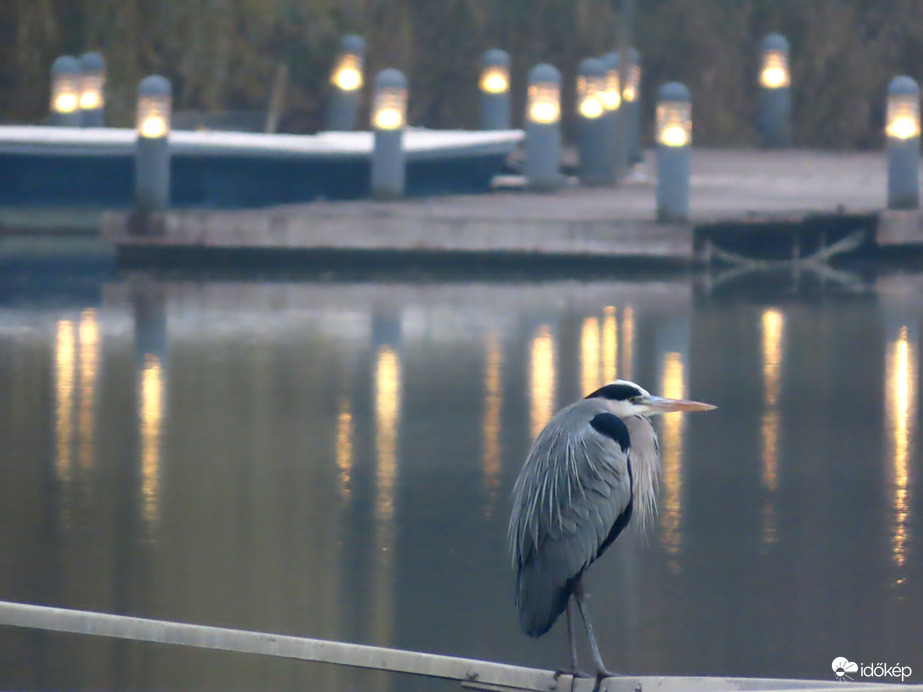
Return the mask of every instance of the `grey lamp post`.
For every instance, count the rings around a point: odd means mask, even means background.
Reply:
[[[363,69],[366,47],[365,40],[356,35],[346,35],[341,41],[338,56],[330,77],[331,91],[327,114],[325,129],[331,131],[349,131],[354,130],[358,121],[358,112],[361,90],[363,83]]]
[[[789,45],[787,40],[779,34],[768,34],[762,42],[761,63],[759,81],[760,85],[758,122],[763,148],[785,148],[791,145],[791,104],[789,58]]]
[[[576,108],[577,112],[578,175],[583,185],[601,185],[609,182],[611,169],[607,154],[607,127],[606,112],[603,99],[606,83],[606,65],[600,58],[587,58],[581,62],[578,68]]]
[[[146,212],[165,210],[169,205],[170,167],[169,137],[171,122],[172,96],[171,85],[167,79],[157,74],[145,78],[139,83],[136,120],[137,134],[135,165],[135,182],[136,204],[139,211]]]
[[[640,89],[642,74],[639,52],[633,47],[630,51],[631,62],[627,80],[622,89],[622,107],[625,120],[625,126],[624,130],[625,138],[626,156],[629,164],[640,162],[642,158],[642,154],[640,142]]]
[[[72,56],[61,56],[54,61],[51,68],[51,97],[50,101],[51,121],[54,125],[66,127],[79,127],[83,123],[80,108],[80,92],[81,70],[79,61]]]
[[[403,135],[406,124],[407,92],[407,81],[403,73],[390,67],[379,73],[375,80],[371,119],[371,124],[374,134],[374,146],[371,162],[371,193],[373,197],[385,199],[403,197],[405,184],[405,158],[403,148]]]
[[[526,110],[526,172],[527,184],[530,188],[538,190],[553,190],[561,185],[562,177],[559,170],[561,147],[560,116],[560,87],[561,79],[559,71],[551,64],[539,64],[530,71]]]
[[[507,52],[499,49],[487,50],[482,58],[481,73],[479,81],[481,124],[482,130],[505,130],[511,128],[511,109],[509,76],[510,58]]]
[[[692,131],[690,91],[682,84],[674,82],[664,85],[659,92],[656,113],[657,171],[656,197],[658,222],[686,221],[689,213],[689,195]]]
[[[920,121],[920,90],[916,81],[907,76],[898,76],[891,81],[888,88],[885,131],[887,141],[888,209],[919,209],[919,189],[920,141],[921,130]]]
[[[81,69],[80,96],[79,104],[82,115],[82,126],[87,127],[102,127],[104,123],[104,116],[105,98],[104,94],[105,82],[105,60],[100,52],[86,52],[79,59]]]
[[[606,67],[606,84],[602,99],[606,112],[606,142],[605,146],[608,163],[608,171],[607,175],[610,182],[614,182],[616,161],[619,156],[617,148],[624,144],[617,137],[619,130],[618,118],[624,117],[621,110],[622,100],[620,82],[620,64],[618,51],[605,54],[602,59]]]

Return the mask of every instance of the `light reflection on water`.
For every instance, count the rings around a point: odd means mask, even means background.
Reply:
[[[531,441],[559,407],[616,377],[633,378],[656,394],[718,403],[715,413],[659,419],[664,476],[657,531],[647,542],[627,533],[588,577],[602,643],[619,669],[642,673],[825,677],[831,651],[917,663],[911,643],[923,637],[923,547],[919,516],[919,322],[923,309],[914,296],[850,302],[795,300],[765,308],[744,298],[728,301],[697,297],[687,282],[434,285],[153,283],[154,297],[113,284],[100,302],[59,311],[0,308],[0,413],[15,411],[29,426],[0,425],[0,505],[21,521],[0,523],[0,598],[388,645],[547,667],[566,661],[562,626],[535,642],[516,628],[505,543],[507,496]],[[221,689],[260,686],[269,675],[278,689],[306,689],[319,673],[327,689],[383,689],[399,686],[387,676],[362,676],[277,662],[179,652],[124,645],[37,639],[0,629],[0,687],[13,688]],[[865,604],[857,624],[828,607],[831,588],[839,601]],[[47,467],[40,448],[25,443],[24,430],[49,440]],[[65,503],[79,480],[89,502]],[[708,647],[696,646],[678,632],[690,631]]]

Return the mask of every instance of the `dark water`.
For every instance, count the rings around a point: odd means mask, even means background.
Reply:
[[[659,518],[648,538],[627,534],[592,569],[587,583],[604,656],[612,669],[638,674],[833,678],[831,659],[908,664],[923,681],[923,506],[919,359],[923,284],[920,276],[885,275],[869,280],[839,274],[536,282],[191,281],[125,277],[79,290],[29,286],[2,292],[0,335],[0,599],[367,643],[553,668],[567,663],[563,622],[542,640],[527,639],[517,628],[505,539],[509,491],[535,432],[557,408],[613,377],[634,379],[653,392],[714,402],[719,411],[660,420],[665,475]],[[255,690],[452,689],[456,686],[263,658],[0,628],[0,689],[137,690]]]

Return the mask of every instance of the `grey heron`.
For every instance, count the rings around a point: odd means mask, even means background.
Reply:
[[[602,661],[586,605],[582,581],[584,572],[615,540],[636,514],[642,529],[650,523],[656,510],[656,496],[661,471],[657,435],[649,416],[674,411],[703,411],[717,408],[707,403],[656,397],[632,381],[615,380],[559,411],[536,438],[514,486],[508,537],[516,576],[515,595],[521,629],[529,636],[541,637],[566,609],[572,674],[580,675],[571,602],[572,596],[583,620],[595,662],[597,680],[610,675]]]

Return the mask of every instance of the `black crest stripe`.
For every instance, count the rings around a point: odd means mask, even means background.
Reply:
[[[640,395],[641,391],[636,387],[629,384],[616,383],[606,385],[588,395],[586,398],[602,398],[614,400],[627,400],[632,397]]]
[[[610,413],[598,413],[590,422],[591,426],[601,434],[606,436],[618,443],[623,452],[629,449],[630,443],[630,438],[628,429],[624,422],[616,416]]]

